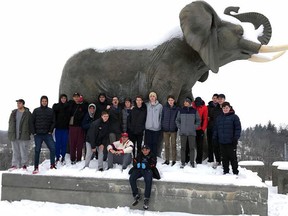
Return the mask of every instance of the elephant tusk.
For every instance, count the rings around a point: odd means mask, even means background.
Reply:
[[[262,56],[258,55],[252,55],[252,57],[248,59],[249,61],[254,62],[260,62],[262,63],[272,61],[278,58],[283,55],[286,51],[282,51],[280,52],[279,52],[275,55],[271,57]]]
[[[288,50],[288,45],[271,46],[264,45],[263,44],[259,50],[259,53],[264,53],[273,52],[277,52],[281,51]]]

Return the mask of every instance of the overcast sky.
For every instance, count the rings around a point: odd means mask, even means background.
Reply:
[[[157,44],[179,26],[179,13],[182,8],[192,1],[182,0],[148,0],[142,1],[122,0],[114,1],[108,0],[102,1],[48,0],[44,1],[34,0],[13,0],[0,2],[0,21],[1,27],[0,48],[1,94],[0,119],[0,129],[7,130],[8,124],[8,119],[12,109],[16,108],[16,99],[21,98],[25,99],[26,105],[32,110],[40,105],[40,97],[46,94],[49,98],[49,106],[58,101],[58,88],[63,67],[68,58],[79,51],[88,48],[105,49],[113,47],[137,47],[141,48]],[[288,122],[288,116],[285,109],[288,105],[287,95],[287,75],[288,53],[273,62],[265,63],[254,63],[247,61],[236,61],[221,67],[218,74],[211,73],[206,83],[197,83],[193,88],[194,97],[201,96],[207,103],[214,93],[224,93],[227,99],[233,106],[240,118],[244,127],[253,126],[258,123],[266,124],[270,120],[278,126]],[[258,0],[216,0],[208,1],[218,13],[222,13],[227,6],[240,6],[240,12],[248,12],[253,11],[262,13],[268,17],[272,25],[272,38],[269,45],[288,44],[288,38],[287,22],[288,18],[285,8],[280,0],[268,0],[264,1]]]

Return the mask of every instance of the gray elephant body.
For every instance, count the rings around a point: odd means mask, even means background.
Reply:
[[[60,92],[64,92],[71,95],[75,92],[81,92],[87,100],[94,101],[100,92],[105,92],[109,98],[116,95],[121,99],[128,97],[135,98],[135,96],[140,95],[147,97],[150,91],[157,92],[159,101],[164,102],[169,94],[175,95],[175,97],[181,101],[186,96],[192,97],[191,88],[200,77],[208,71],[208,67],[201,61],[199,56],[185,41],[178,39],[173,39],[152,50],[114,50],[100,53],[92,49],[85,50],[72,57],[67,63],[64,68],[61,80]],[[199,60],[198,64],[194,63]]]
[[[158,95],[159,101],[163,103],[168,95],[174,95],[180,103],[187,96],[192,97],[192,88],[197,81],[205,81],[208,76],[208,71],[218,72],[219,67],[236,60],[248,59],[253,54],[257,53],[262,44],[243,39],[243,30],[241,26],[220,20],[218,16],[211,6],[202,1],[194,2],[184,7],[180,14],[180,20],[183,33],[183,38],[175,38],[165,42],[152,50],[113,50],[100,53],[93,49],[84,50],[74,55],[67,61],[62,74],[60,85],[60,93],[65,93],[71,95],[76,91],[81,93],[89,101],[95,101],[99,93],[105,92],[110,97],[116,95],[122,99],[125,97],[130,97],[135,98],[136,95],[141,95],[147,98],[150,91],[155,91]]]

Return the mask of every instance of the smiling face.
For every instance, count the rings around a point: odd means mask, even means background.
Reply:
[[[223,113],[226,114],[230,112],[231,108],[231,107],[227,105],[223,107],[222,106]]]

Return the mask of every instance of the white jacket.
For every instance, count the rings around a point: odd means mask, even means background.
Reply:
[[[118,140],[120,141],[116,141],[111,144],[110,143],[107,147],[108,153],[111,150],[120,151],[123,153],[121,154],[132,153],[134,144],[133,143],[133,142],[128,139],[125,143],[122,143],[122,139]]]

